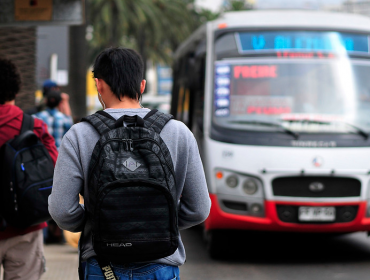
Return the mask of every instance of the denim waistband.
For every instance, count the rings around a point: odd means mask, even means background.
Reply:
[[[112,263],[112,266],[114,270],[123,274],[126,274],[130,272],[137,274],[147,274],[152,273],[156,270],[157,270],[170,265],[155,263],[134,263],[120,264],[116,264]],[[101,268],[100,267],[96,259],[94,258],[89,258],[87,262],[91,265],[97,267]]]

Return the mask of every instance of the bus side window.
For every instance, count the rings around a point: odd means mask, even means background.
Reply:
[[[191,101],[192,106],[191,114],[192,112],[191,119],[192,122],[190,127],[198,141],[203,138],[203,132],[204,120],[203,121],[204,106],[205,79],[206,51],[206,41],[204,40],[199,44],[195,54],[194,68],[192,80],[193,82]]]
[[[178,103],[179,97],[178,95],[180,88],[178,80],[179,80],[179,65],[176,61],[173,66],[173,85],[171,95],[171,109],[170,113],[177,119],[180,119],[177,117]]]
[[[172,93],[171,109],[171,113],[177,120],[184,121],[184,102],[187,73],[188,69],[186,55],[176,62],[173,68],[174,77]]]
[[[205,40],[194,43],[194,48],[190,50],[177,60],[176,61],[173,68],[174,78],[172,93],[171,112],[175,117],[177,119],[185,123],[191,130],[203,132],[203,119],[205,72],[205,63],[206,41]],[[196,127],[193,126],[197,123]]]

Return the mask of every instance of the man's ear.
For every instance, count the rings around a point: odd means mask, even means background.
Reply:
[[[100,94],[102,92],[103,84],[102,85],[102,80],[101,80],[97,78],[93,79],[95,80],[97,90]]]
[[[140,93],[142,94],[144,92],[146,85],[146,81],[144,78],[141,82],[140,87]]]

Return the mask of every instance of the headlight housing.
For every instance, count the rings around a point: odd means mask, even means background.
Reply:
[[[366,217],[369,218],[370,218],[370,180],[367,185],[367,208],[365,214]]]
[[[217,193],[223,193],[233,195],[243,196],[264,197],[263,192],[262,181],[258,178],[238,173],[226,170],[216,169],[215,172],[216,183]]]
[[[264,204],[264,194],[262,181],[257,177],[250,176],[222,169],[215,169],[215,173],[214,173],[216,185],[216,192],[221,207],[224,212],[248,216],[265,217]]]

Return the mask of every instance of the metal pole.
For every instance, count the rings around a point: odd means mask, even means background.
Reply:
[[[67,88],[67,92],[70,96],[70,103],[72,112],[75,122],[77,122],[86,115],[86,72],[88,68],[87,65],[87,46],[85,37],[86,33],[86,24],[81,26],[71,26],[69,30],[69,84]]]

